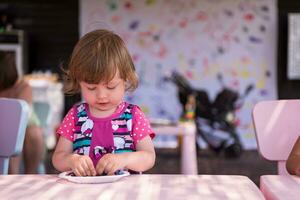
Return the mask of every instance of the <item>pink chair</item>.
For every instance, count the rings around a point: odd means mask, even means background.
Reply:
[[[11,156],[19,154],[22,151],[26,128],[28,120],[29,112],[29,108],[26,102],[22,100],[4,98],[0,98],[0,111],[1,115],[0,124],[0,174],[7,174],[8,172],[9,159]]]
[[[265,175],[260,177],[260,189],[267,199],[290,199],[299,198],[300,194],[300,178],[289,175],[286,169],[286,161],[290,153],[293,146],[300,134],[300,100],[275,100],[273,101],[263,101],[256,104],[252,114],[254,125],[258,148],[259,153],[266,159],[272,161],[276,161],[278,168],[278,175]],[[297,189],[292,189],[296,187]]]

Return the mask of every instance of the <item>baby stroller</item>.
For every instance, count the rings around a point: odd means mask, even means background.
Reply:
[[[197,141],[201,141],[201,138],[208,146],[208,147],[218,154],[222,152],[224,153],[226,157],[238,157],[241,155],[243,148],[236,130],[237,124],[236,125],[235,111],[243,105],[244,98],[248,95],[253,88],[253,85],[249,85],[246,89],[243,95],[240,95],[236,92],[224,86],[223,79],[219,73],[218,80],[222,84],[223,88],[217,95],[214,101],[211,102],[206,91],[193,88],[185,78],[177,72],[173,72],[172,75],[167,79],[172,81],[177,87],[179,100],[183,108],[183,112],[182,116],[185,117],[187,113],[192,106],[191,105],[187,106],[190,102],[194,102],[194,118],[197,130]],[[198,149],[200,145],[200,142],[198,142]]]

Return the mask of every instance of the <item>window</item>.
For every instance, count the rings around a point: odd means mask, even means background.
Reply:
[[[287,75],[289,80],[300,80],[300,13],[290,13],[288,16],[288,70]]]

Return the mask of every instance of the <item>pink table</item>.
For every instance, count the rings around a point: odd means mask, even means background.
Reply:
[[[182,122],[177,125],[171,126],[154,126],[153,129],[156,134],[163,134],[178,135],[182,135],[183,137],[181,149],[181,173],[184,174],[191,174],[196,175],[198,174],[197,163],[196,141],[196,128],[194,123],[188,122]]]
[[[287,175],[265,175],[260,177],[260,188],[262,192],[267,200],[299,200],[300,198],[300,177]]]
[[[167,200],[190,199],[213,200],[219,199],[222,200],[249,200],[264,199],[263,195],[252,181],[248,178],[244,176],[210,175],[142,175],[133,175],[125,177],[114,183],[90,184],[76,184],[57,177],[57,175],[0,175],[0,198],[11,199],[33,200],[38,199],[44,200],[51,199],[82,199],[121,200],[126,199],[155,200],[160,199]]]

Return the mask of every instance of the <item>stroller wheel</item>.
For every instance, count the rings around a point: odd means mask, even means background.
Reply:
[[[227,158],[235,158],[239,157],[242,153],[242,148],[241,144],[238,143],[234,143],[224,149],[224,153]]]

